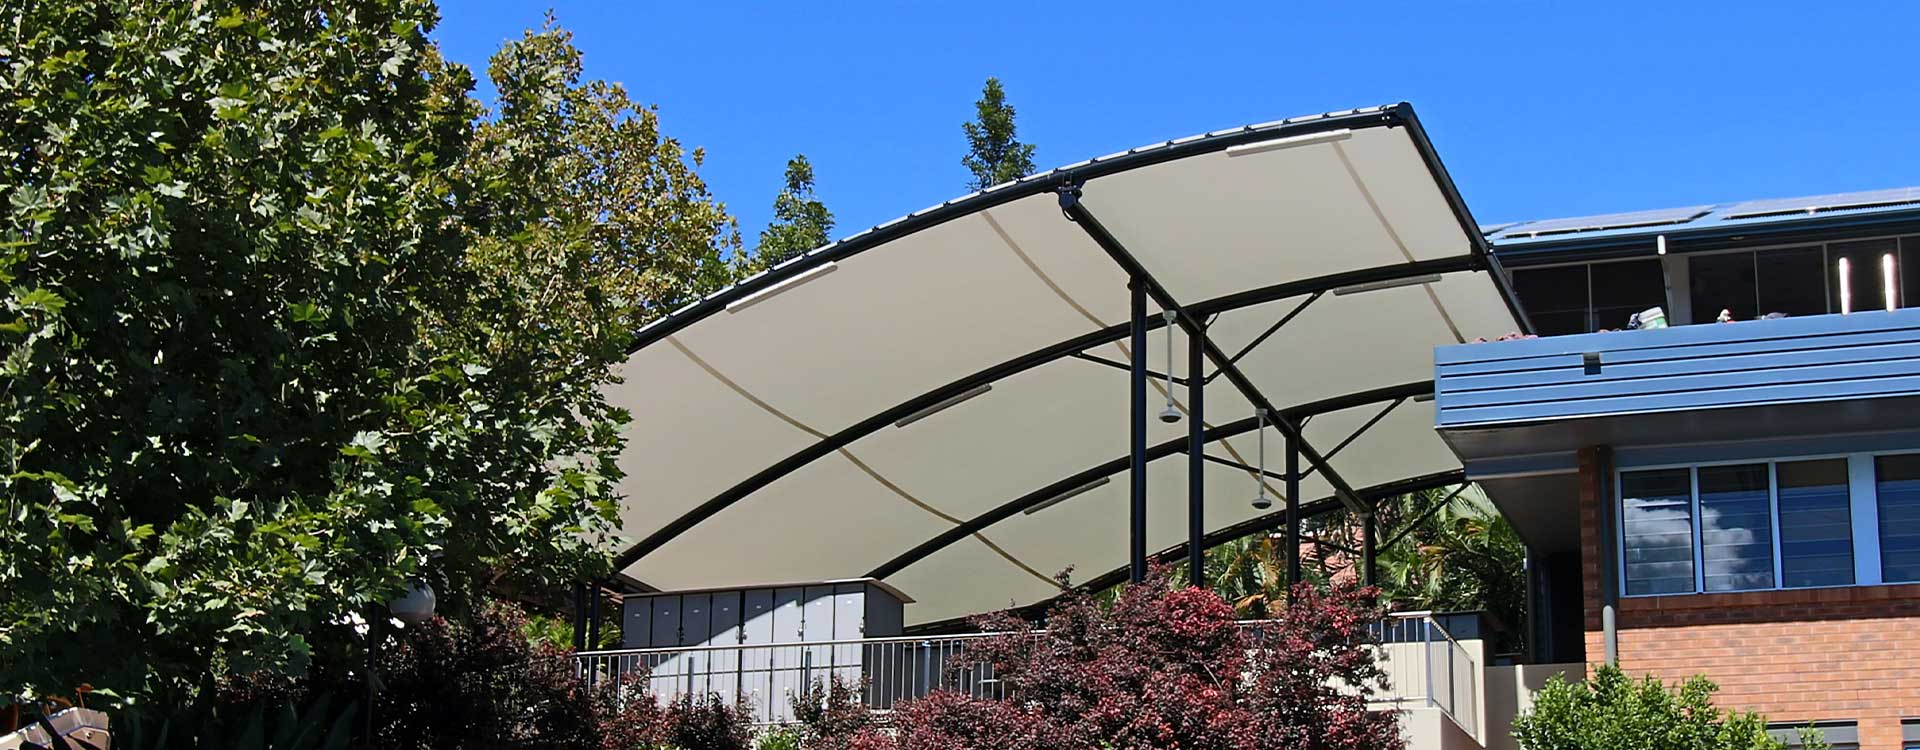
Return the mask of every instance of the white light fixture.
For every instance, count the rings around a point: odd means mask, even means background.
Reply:
[[[1172,424],[1180,421],[1182,417],[1181,411],[1176,407],[1173,396],[1174,361],[1173,354],[1173,340],[1172,335],[1177,312],[1173,310],[1167,310],[1162,313],[1166,324],[1166,346],[1167,358],[1166,381],[1166,404],[1164,409],[1159,415],[1159,419],[1164,423]]]
[[[1111,476],[1105,476],[1088,483],[1061,493],[1043,502],[1022,511],[1024,515],[1031,515],[1051,507],[1071,498],[1098,488],[1107,484],[1111,481]]]
[[[1881,266],[1883,281],[1883,297],[1885,304],[1885,309],[1889,312],[1895,311],[1897,304],[1897,293],[1895,271],[1895,261],[1893,253],[1887,253],[1882,256]]]
[[[1266,495],[1264,460],[1265,456],[1264,439],[1266,409],[1256,408],[1258,442],[1257,446],[1259,454],[1257,462],[1258,471],[1254,475],[1257,489],[1257,493],[1252,502],[1252,507],[1257,510],[1266,510],[1271,508],[1273,504],[1272,499]]]
[[[1837,260],[1837,272],[1839,277],[1840,311],[1843,315],[1850,314],[1852,307],[1852,292],[1850,282],[1850,262],[1848,258],[1843,257]]]
[[[1424,284],[1439,283],[1443,277],[1437,273],[1428,275],[1371,282],[1340,287],[1333,290],[1334,296],[1345,296],[1354,294]]]
[[[727,312],[734,313],[812,280],[825,275],[837,269],[837,263],[830,261],[791,277],[726,305]]]
[[[1225,152],[1228,157],[1238,157],[1305,146],[1343,141],[1352,138],[1352,131],[1348,129],[1339,129],[1326,132],[1287,137],[1230,147]]]
[[[429,584],[423,580],[413,580],[404,594],[389,603],[388,608],[393,617],[410,626],[417,626],[430,620],[434,615],[437,602],[435,593]]]
[[[992,384],[983,384],[976,387],[947,398],[896,421],[896,427],[903,427],[963,402],[989,392],[992,388]]]
[[[1656,237],[1656,254],[1663,256],[1667,254],[1667,243],[1665,235],[1663,234]]]

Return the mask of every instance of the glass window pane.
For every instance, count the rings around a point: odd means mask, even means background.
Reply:
[[[1689,291],[1692,311],[1691,322],[1697,324],[1715,322],[1721,310],[1728,310],[1735,321],[1751,320],[1757,317],[1754,254],[1750,251],[1689,257],[1688,262]]]
[[[1692,593],[1695,589],[1690,471],[1686,469],[1661,470],[1623,473],[1621,477],[1621,512],[1626,593],[1630,595]]]
[[[1773,561],[1772,507],[1768,465],[1762,464],[1747,465],[1702,467],[1698,469],[1700,529],[1704,586],[1705,591],[1731,591],[1774,588]]]
[[[1783,587],[1847,585],[1854,583],[1853,545],[1847,467],[1845,458],[1777,463],[1779,518]]]
[[[1539,335],[1549,336],[1592,332],[1587,319],[1588,293],[1587,266],[1580,265],[1551,268],[1516,270],[1512,272],[1514,290]]]
[[[1881,555],[1883,580],[1887,582],[1903,582],[1920,581],[1920,455],[1878,456],[1875,461]]]
[[[1625,329],[1632,315],[1654,307],[1666,307],[1665,278],[1660,261],[1651,259],[1593,264],[1590,268],[1594,326],[1603,329]]]
[[[1820,247],[1760,251],[1756,255],[1756,285],[1760,315],[1777,312],[1792,316],[1816,315],[1828,312],[1825,278],[1824,250]]]
[[[1830,287],[1831,312],[1840,312],[1841,306],[1838,266],[1841,258],[1849,260],[1848,277],[1851,283],[1852,311],[1885,310],[1884,281],[1882,271],[1882,257],[1897,252],[1896,241],[1892,239],[1832,243],[1828,248],[1826,260]]]
[[[1901,239],[1901,255],[1898,270],[1902,280],[1900,307],[1920,306],[1920,301],[1916,301],[1915,295],[1920,295],[1920,235]]]

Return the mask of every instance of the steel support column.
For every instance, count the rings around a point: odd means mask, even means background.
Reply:
[[[1376,544],[1377,524],[1375,514],[1369,513],[1363,515],[1362,575],[1364,584],[1370,586],[1375,585],[1377,581],[1377,553]]]
[[[1206,584],[1204,561],[1206,528],[1204,518],[1204,479],[1206,459],[1204,409],[1205,379],[1199,376],[1205,364],[1204,327],[1202,336],[1189,336],[1188,397],[1188,425],[1189,519],[1188,538],[1189,552],[1188,556],[1189,582],[1193,587],[1204,588]]]
[[[573,642],[576,651],[586,650],[587,596],[586,584],[581,583],[575,583],[573,593],[574,603],[572,620],[574,625]]]
[[[1137,584],[1145,579],[1147,571],[1147,460],[1146,456],[1147,430],[1147,295],[1145,285],[1141,279],[1133,279],[1129,285],[1131,296],[1131,358],[1132,362],[1130,391],[1131,427],[1130,450],[1130,532],[1129,545],[1130,581]]]
[[[1187,335],[1200,338],[1206,357],[1218,370],[1255,408],[1276,414],[1280,411],[1237,366],[1227,354],[1205,336],[1199,312],[1184,309],[1165,287],[1158,283],[1147,269],[1110,233],[1081,201],[1081,188],[1077,185],[1067,185],[1058,190],[1062,212],[1110,256],[1140,289],[1150,296],[1164,310],[1184,310],[1175,319]],[[1299,443],[1303,458],[1317,468],[1339,498],[1357,513],[1369,513],[1372,509],[1311,445],[1306,442],[1297,424],[1276,419],[1274,425],[1288,439]]]
[[[1302,566],[1299,549],[1301,533],[1300,490],[1301,478],[1299,440],[1288,438],[1285,442],[1285,489],[1287,534],[1286,545],[1287,576],[1286,581],[1289,589],[1302,580]]]

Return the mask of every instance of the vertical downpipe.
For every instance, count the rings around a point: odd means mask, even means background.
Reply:
[[[1603,531],[1599,539],[1601,566],[1602,623],[1604,658],[1607,665],[1619,666],[1616,607],[1620,583],[1616,576],[1618,562],[1615,557],[1617,531],[1614,527],[1616,492],[1614,484],[1614,463],[1610,446],[1598,446],[1593,450],[1599,524]]]

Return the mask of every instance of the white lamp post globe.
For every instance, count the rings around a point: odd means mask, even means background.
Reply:
[[[415,580],[409,586],[408,590],[389,604],[389,609],[394,617],[409,625],[419,625],[431,619],[434,615],[436,603],[436,596],[430,585],[423,580]]]

